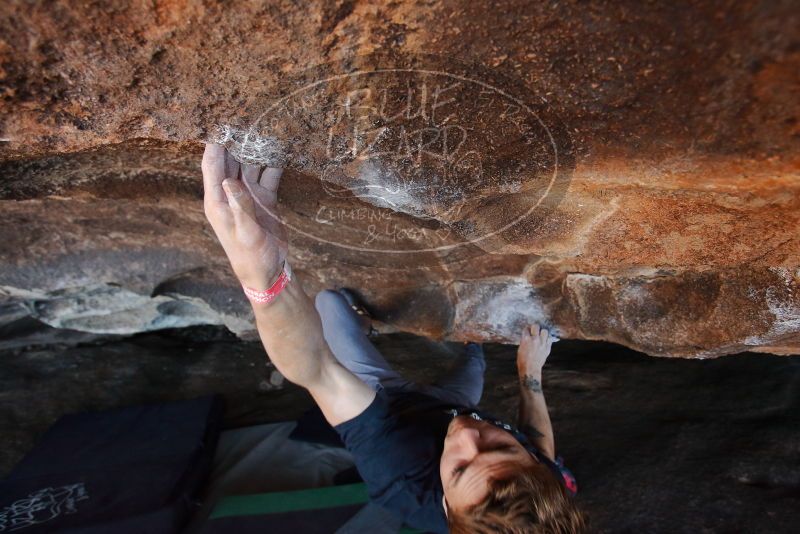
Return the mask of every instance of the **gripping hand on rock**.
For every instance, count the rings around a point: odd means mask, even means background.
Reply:
[[[517,365],[519,376],[534,375],[540,376],[544,365],[550,353],[552,344],[555,339],[547,329],[536,324],[532,324],[524,328],[517,354]]]
[[[207,144],[203,155],[202,168],[204,187],[204,211],[230,262],[235,274],[243,285],[260,291],[269,288],[281,273],[288,250],[285,227],[277,216],[277,191],[282,171],[278,168],[262,168],[258,166],[238,163],[222,145]]]

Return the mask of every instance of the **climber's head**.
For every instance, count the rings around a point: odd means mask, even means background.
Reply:
[[[489,423],[460,415],[454,419],[449,426],[440,463],[440,473],[444,491],[444,503],[450,529],[452,533],[511,532],[555,531],[566,532],[580,531],[583,526],[583,517],[558,481],[547,466],[540,463],[509,433]]]

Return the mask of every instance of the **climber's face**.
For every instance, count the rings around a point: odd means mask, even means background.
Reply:
[[[476,420],[468,416],[457,416],[449,425],[440,464],[440,473],[447,505],[453,510],[462,510],[480,502],[488,495],[490,482],[507,478],[522,468],[534,465],[537,461],[511,434],[484,421]]]

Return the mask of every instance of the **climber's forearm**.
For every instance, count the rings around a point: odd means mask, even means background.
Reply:
[[[542,387],[542,375],[540,370],[538,373],[526,374],[520,377],[520,398],[518,427],[528,436],[532,443],[550,459],[554,459],[555,451],[553,431]]]
[[[332,357],[323,336],[320,318],[311,300],[305,293],[296,275],[272,302],[265,304],[252,303],[259,335],[268,355],[277,368],[286,379],[305,388],[309,388],[319,381],[323,366],[329,363]]]
[[[311,300],[305,293],[298,279],[294,277],[273,301],[266,304],[253,303],[258,332],[269,357],[286,379],[307,389],[320,408],[327,421],[334,426],[355,417],[368,407],[375,397],[375,392],[336,360],[324,338],[320,317]]]

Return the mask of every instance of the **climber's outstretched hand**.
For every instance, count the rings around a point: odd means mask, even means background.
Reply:
[[[277,191],[282,171],[278,168],[262,168],[258,166],[237,163],[223,145],[207,144],[203,155],[202,168],[204,187],[204,212],[227,254],[235,274],[243,284],[257,290],[267,289],[279,277],[288,249],[285,227],[277,216]]]
[[[550,353],[553,341],[557,339],[545,328],[537,324],[531,324],[524,328],[517,354],[517,364],[519,376],[522,377],[530,374],[534,374],[540,376],[543,367]]]

